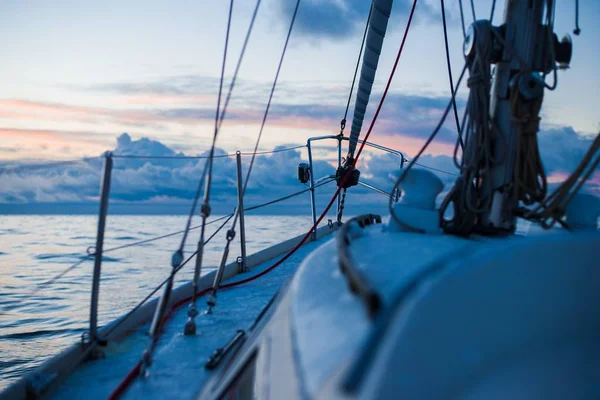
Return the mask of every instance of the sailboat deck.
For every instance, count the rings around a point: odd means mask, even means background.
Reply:
[[[205,362],[216,349],[223,346],[239,329],[248,329],[262,310],[285,282],[291,277],[306,255],[332,236],[326,236],[317,241],[306,244],[277,268],[256,280],[235,288],[219,291],[217,305],[212,314],[202,314],[197,317],[197,334],[193,336],[183,336],[183,328],[187,318],[187,306],[182,306],[176,311],[166,325],[154,352],[153,361],[147,378],[135,380],[123,397],[128,398],[192,398],[202,386],[210,372],[204,369]],[[148,334],[149,324],[145,324],[119,342],[110,342],[103,350],[105,357],[83,365],[74,372],[50,397],[54,398],[73,398],[106,399],[139,360],[149,340]],[[232,278],[226,282],[231,282],[251,276],[267,268],[281,257],[277,257],[252,268],[252,271]],[[200,310],[206,309],[205,297],[200,297],[197,304]]]

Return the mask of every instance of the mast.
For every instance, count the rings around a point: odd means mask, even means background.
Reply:
[[[553,31],[554,0],[507,0],[504,15],[504,23],[498,27],[492,26],[490,20],[477,20],[470,27],[465,39],[464,50],[470,75],[469,82],[470,93],[467,107],[469,119],[464,129],[465,147],[461,162],[461,175],[444,202],[441,211],[442,215],[449,203],[453,203],[455,209],[453,220],[441,223],[447,232],[463,235],[468,235],[475,231],[488,234],[500,234],[515,231],[516,219],[525,206],[541,203],[546,197],[547,183],[537,144],[541,108],[545,88],[553,89],[556,83],[556,71],[569,65],[573,47],[568,36],[559,41]],[[551,88],[545,81],[545,76],[553,71],[555,82]],[[496,67],[492,75],[492,63]]]
[[[348,160],[354,159],[354,154],[364,119],[366,108],[368,104],[377,69],[378,64],[392,6],[394,0],[373,0],[372,7],[361,70],[360,78],[357,92],[350,137],[349,142]]]
[[[495,160],[500,160],[497,164],[493,164],[489,176],[484,178],[490,180],[491,193],[485,194],[492,197],[490,207],[483,215],[482,222],[487,227],[513,231],[516,226],[516,217],[513,212],[518,203],[513,195],[515,175],[514,170],[517,154],[517,141],[522,129],[513,118],[510,90],[520,90],[520,85],[515,79],[527,80],[526,84],[531,91],[531,101],[543,101],[543,81],[537,79],[538,75],[534,71],[525,72],[528,66],[535,68],[535,64],[541,65],[536,59],[537,53],[535,49],[546,46],[545,30],[541,28],[545,2],[552,8],[551,1],[543,0],[507,0],[504,12],[504,48],[501,61],[497,62],[490,100],[490,116],[497,129],[496,134],[500,136],[496,141],[493,151]],[[553,11],[547,9],[547,14]],[[531,116],[537,119],[539,115]],[[521,74],[517,79],[517,74]]]

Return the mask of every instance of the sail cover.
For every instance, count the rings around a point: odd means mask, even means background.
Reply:
[[[386,31],[389,18],[391,11],[393,0],[373,0],[371,15],[362,63],[360,78],[357,93],[349,142],[349,150],[348,155],[353,158],[357,143],[362,127],[366,109],[370,96]]]

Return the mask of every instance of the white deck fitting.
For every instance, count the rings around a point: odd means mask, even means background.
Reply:
[[[236,288],[220,291],[218,297],[218,303],[212,315],[201,315],[196,318],[199,333],[195,336],[183,336],[183,327],[187,318],[187,306],[181,306],[167,324],[155,350],[149,378],[137,379],[125,393],[124,398],[192,398],[201,387],[207,376],[204,364],[215,349],[222,346],[235,334],[236,329],[248,329],[259,313],[281,286],[294,272],[304,257],[327,239],[327,237],[317,242],[308,243],[279,267],[257,280]],[[50,396],[57,399],[70,398],[105,399],[109,395],[137,362],[149,340],[147,333],[150,325],[145,325],[119,343],[111,343],[103,350],[107,358],[82,365],[76,372]],[[251,272],[232,278],[230,282],[252,276],[268,267],[281,257],[278,257],[253,268]],[[197,303],[201,311],[206,308],[205,297],[200,297]]]

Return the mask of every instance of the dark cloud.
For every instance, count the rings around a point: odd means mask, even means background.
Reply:
[[[571,172],[576,168],[593,141],[593,137],[589,136],[581,136],[571,127],[554,128],[541,130],[538,137],[540,152],[544,166],[548,173],[559,172]]]
[[[338,40],[347,38],[362,32],[368,15],[371,2],[367,0],[306,0],[301,2],[294,28],[294,33],[317,40],[328,39]],[[401,19],[405,19],[409,12],[412,4],[412,0],[396,0],[393,4],[388,30],[396,29],[397,25],[405,26],[405,21],[400,23]],[[296,4],[295,0],[279,0],[279,9],[283,18],[280,19],[284,25],[289,23]],[[422,2],[417,7],[415,14],[415,20],[428,20],[435,17],[436,11],[426,3]]]

